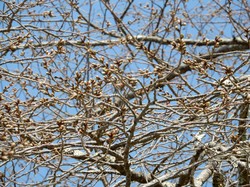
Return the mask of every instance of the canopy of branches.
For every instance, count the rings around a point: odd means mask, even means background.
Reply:
[[[137,0],[65,0],[19,0],[15,1],[1,0],[0,7],[0,186],[9,186],[149,186],[226,186],[247,185],[250,181],[249,105],[250,101],[249,48],[250,9],[249,2],[245,0],[211,0],[205,1],[171,0]]]

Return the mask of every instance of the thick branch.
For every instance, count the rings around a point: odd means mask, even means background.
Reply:
[[[214,170],[217,164],[216,162],[212,162],[208,164],[205,168],[199,175],[197,178],[195,178],[193,182],[194,182],[194,186],[197,187],[201,187],[209,178],[213,173]]]
[[[117,45],[121,44],[121,41],[127,41],[132,44],[134,42],[129,39],[124,37],[119,38],[121,39],[105,40],[98,41],[92,42],[85,42],[82,40],[67,40],[63,41],[61,40],[49,42],[44,42],[33,44],[32,47],[39,48],[51,46],[58,46],[56,45],[65,46],[91,47],[104,46],[113,45]],[[226,47],[225,51],[221,51],[219,52],[224,52],[228,51],[227,46],[234,45],[236,46],[237,50],[248,49],[249,49],[249,42],[241,39],[221,39],[220,41],[220,45],[225,45]],[[149,36],[139,35],[134,37],[137,41],[161,43],[163,45],[172,45],[170,44],[176,40],[173,39],[165,39],[160,37],[154,36]],[[184,39],[182,40],[186,45],[207,46],[214,46],[216,43],[215,39],[210,41],[200,40]],[[15,50],[29,48],[31,44],[28,44],[24,45],[20,45],[16,46]],[[4,48],[0,51],[4,51],[9,48]],[[131,40],[133,40],[132,37]],[[238,47],[241,46],[240,48]]]
[[[179,182],[177,186],[184,186],[186,185],[191,181],[195,171],[198,166],[199,165],[195,165],[194,167],[189,168],[188,172],[184,175],[181,175],[179,179]],[[190,161],[190,165],[192,165],[197,162],[198,162],[199,159],[201,155],[204,150],[202,147],[201,148],[197,150],[195,155],[194,155]]]
[[[245,167],[239,166],[239,185],[246,185],[250,183],[250,176],[249,178],[250,173],[249,169],[248,169]],[[246,121],[239,121],[238,134],[239,137],[241,141],[246,141],[247,139],[247,132]],[[245,119],[249,118],[248,117],[249,109],[249,103],[247,103],[248,101],[246,100],[244,104],[241,105],[240,116],[240,118]],[[245,158],[247,161],[248,159],[248,155],[240,158],[243,159]]]

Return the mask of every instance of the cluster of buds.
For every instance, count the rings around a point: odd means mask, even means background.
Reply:
[[[94,63],[90,65],[90,68],[95,70],[99,70],[100,66],[101,65],[95,64]]]
[[[80,129],[79,127],[78,131],[80,134],[85,134],[87,131],[89,127],[89,125],[87,121],[82,123]]]
[[[104,79],[106,83],[109,83],[112,78],[111,74],[112,76],[112,72],[109,67],[108,64],[105,64],[103,68],[101,69],[103,70],[102,73],[104,75]]]
[[[57,123],[59,132],[65,132],[66,130],[65,124],[61,121],[63,120],[59,120],[55,123]]]
[[[133,87],[135,87],[137,83],[137,80],[132,77],[132,75],[128,75],[127,78],[128,76],[128,83]]]
[[[123,61],[123,59],[118,59],[120,60],[115,60],[114,63],[117,67],[120,67],[122,65]]]
[[[7,160],[13,156],[15,152],[14,148],[16,147],[16,143],[15,142],[11,142],[13,143],[10,143],[10,148],[8,149],[2,150],[1,153],[1,158],[0,156],[1,160]]]
[[[114,73],[119,73],[117,74],[121,73],[121,70],[118,65],[114,64],[110,64],[110,70]]]
[[[209,64],[207,61],[203,61],[199,62],[195,60],[194,60],[187,59],[182,62],[187,65],[193,70],[195,70],[199,72],[199,75],[202,75],[204,77],[208,76],[207,71],[206,71],[208,68],[212,70],[213,69],[215,68],[213,64]]]
[[[240,139],[238,135],[231,135],[230,138],[232,143],[239,143]]]
[[[109,144],[113,142],[116,136],[118,135],[119,131],[117,128],[115,129],[114,129],[111,131],[107,133],[108,137],[109,137],[108,142]]]
[[[117,79],[115,78],[113,83],[114,83],[115,88],[117,88],[119,90],[123,90],[125,86],[126,85],[124,81],[126,80]]]
[[[20,36],[16,37],[14,41],[12,41],[9,45],[9,50],[11,50],[13,52],[18,49],[18,47],[25,39],[26,37],[27,39],[28,35],[26,36]]]
[[[207,61],[201,61],[202,68],[205,69],[215,70],[215,66],[214,63],[210,63]]]
[[[101,90],[102,81],[98,79],[98,80],[91,79],[91,80],[84,82],[84,89],[86,93],[91,93],[97,96],[100,96],[102,91]]]
[[[5,132],[4,134],[0,134],[0,141],[6,141],[7,140],[7,136]]]
[[[145,52],[148,52],[148,48],[143,44],[144,43],[138,42],[136,46],[136,49],[141,49]]]
[[[187,65],[192,69],[194,70],[198,69],[198,68],[200,64],[201,63],[199,63],[195,60],[194,60],[187,59],[183,60],[183,63]]]
[[[97,59],[96,54],[98,53],[96,51],[90,48],[86,48],[88,53],[89,53],[90,57],[94,59]]]
[[[158,78],[162,78],[164,74],[165,70],[165,68],[160,66],[156,66],[154,69],[154,74],[158,76]]]
[[[176,18],[177,22],[178,23],[180,27],[185,26],[186,26],[186,22],[184,22],[180,19]],[[174,28],[178,30],[178,26],[177,26]]]
[[[65,45],[65,41],[61,39],[60,39],[58,43],[57,44],[57,49],[56,53],[59,54],[66,54],[66,50],[64,46]]]
[[[48,16],[50,17],[54,17],[54,15],[52,11],[44,11],[42,14],[44,18]]]
[[[221,40],[222,39],[218,36],[215,37],[215,42],[214,47],[217,48],[219,47]]]
[[[76,84],[79,85],[82,81],[81,76],[82,78],[82,74],[78,72],[76,72],[75,77]]]
[[[179,50],[177,51],[181,52],[181,54],[185,54],[186,52],[186,44],[183,40],[184,36],[183,34],[180,34],[180,38],[177,38],[175,41],[171,42],[171,44],[173,48]]]
[[[190,110],[190,114],[196,114],[203,113],[205,114],[211,112],[211,110],[210,105],[211,107],[210,101],[202,100],[192,100],[184,98],[178,100],[178,104],[181,105]]]
[[[149,78],[150,77],[150,73],[148,69],[144,70],[139,70],[140,75],[141,75],[145,78]]]
[[[226,67],[221,68],[225,71],[226,76],[227,74],[228,76],[233,75],[233,68],[231,67],[226,66]]]

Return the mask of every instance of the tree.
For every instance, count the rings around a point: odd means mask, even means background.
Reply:
[[[0,106],[1,186],[145,186],[201,186],[205,184],[212,186],[245,186],[250,183],[249,150],[249,105],[250,101],[249,50],[249,5],[246,0],[228,1],[213,0],[205,1],[167,0],[150,1],[118,0],[120,1],[68,0],[7,1],[1,0],[0,77],[1,81]]]

